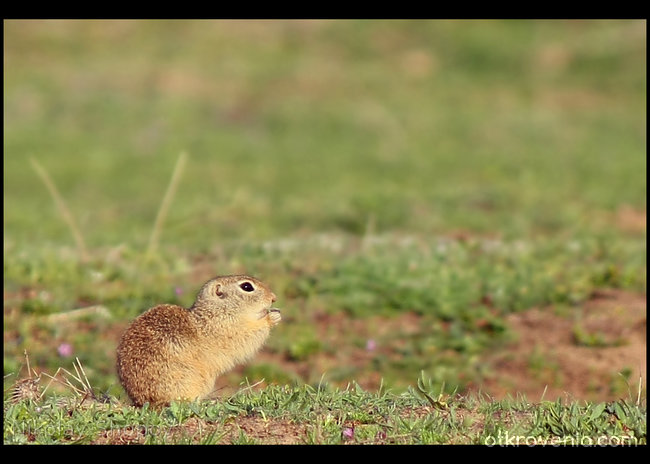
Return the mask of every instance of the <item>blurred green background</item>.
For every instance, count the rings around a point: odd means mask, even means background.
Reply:
[[[625,214],[631,211],[646,218],[646,21],[343,21],[4,21],[4,201],[5,373],[18,371],[26,349],[38,365],[50,368],[67,363],[57,348],[70,341],[102,389],[115,384],[112,361],[116,333],[110,331],[152,304],[164,301],[190,304],[196,290],[210,275],[242,271],[262,276],[279,290],[289,322],[271,340],[270,351],[285,361],[304,361],[334,346],[313,328],[320,311],[363,317],[377,313],[395,315],[410,311],[451,322],[457,329],[416,340],[417,348],[400,352],[400,362],[382,358],[366,369],[397,379],[403,370],[409,381],[421,369],[444,364],[428,347],[449,346],[455,360],[434,379],[447,380],[458,366],[465,365],[498,337],[501,314],[545,303],[578,303],[599,285],[645,291],[645,226],[629,226]],[[154,263],[141,259],[179,153],[189,154],[160,236],[160,246]],[[82,263],[69,228],[28,160],[35,158],[51,176],[77,222],[92,258]],[[73,328],[43,322],[50,315],[96,304],[106,305],[114,319],[74,321]],[[490,334],[480,333],[472,323],[478,317],[493,320]],[[360,369],[340,372],[340,381],[363,375]],[[265,377],[284,379],[270,360]],[[318,381],[319,371],[301,378]]]

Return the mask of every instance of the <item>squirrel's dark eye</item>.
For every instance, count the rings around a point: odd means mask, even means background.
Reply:
[[[247,292],[251,292],[255,290],[254,289],[253,285],[249,282],[245,282],[240,284],[240,288]]]

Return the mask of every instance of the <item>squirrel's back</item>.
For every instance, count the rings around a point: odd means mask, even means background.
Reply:
[[[184,379],[191,379],[196,371],[191,368],[192,364],[193,342],[197,337],[196,327],[192,322],[189,310],[175,305],[164,304],[153,307],[135,319],[123,334],[117,349],[117,369],[120,380],[134,403],[139,407],[147,402],[154,404],[166,403],[171,398],[191,397],[195,389],[179,388],[178,384],[188,383]]]

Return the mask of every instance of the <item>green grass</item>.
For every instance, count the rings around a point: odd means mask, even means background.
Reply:
[[[591,230],[604,213],[624,204],[645,207],[645,28],[639,22],[416,22],[232,23],[153,22],[145,23],[6,23],[5,120],[5,192],[20,203],[6,202],[5,223],[24,234],[12,234],[5,240],[16,249],[27,243],[69,243],[69,235],[24,156],[35,156],[57,181],[91,248],[124,243],[144,247],[176,158],[182,150],[190,155],[160,243],[203,251],[227,238],[260,239],[326,231],[362,233],[371,217],[377,231],[398,230],[426,233],[465,229],[516,238],[536,232],[558,233]]]
[[[337,388],[375,375],[401,396],[423,369],[436,389],[461,393],[487,375],[481,357],[515,337],[504,318],[512,313],[549,305],[569,315],[597,289],[616,288],[639,294],[646,292],[646,231],[645,227],[646,191],[646,29],[643,21],[5,21],[4,124],[4,353],[5,391],[24,373],[24,351],[34,367],[52,373],[80,358],[96,391],[123,398],[114,370],[114,347],[124,324],[148,307],[161,302],[189,305],[201,284],[213,275],[244,272],[264,278],[278,295],[284,321],[274,332],[266,349],[274,361],[254,362],[242,372],[250,378],[315,388],[322,379]],[[480,434],[462,438],[422,420],[415,430],[432,429],[431,435],[408,435],[394,419],[389,431],[376,424],[355,429],[355,437],[407,436],[405,442],[483,442]],[[314,442],[341,441],[342,418],[336,415],[308,431]],[[575,343],[594,348],[621,344],[575,326]],[[338,317],[367,322],[364,332],[313,327]],[[417,331],[402,330],[397,321],[413,313],[419,317]],[[336,362],[337,353],[361,353],[365,362]],[[35,405],[22,404],[4,412],[34,414]],[[170,184],[180,153],[188,154],[174,182]],[[241,371],[225,379],[232,387],[241,381]],[[625,211],[636,213],[636,222],[625,222]],[[69,343],[73,357],[57,350]],[[49,178],[63,201],[57,203]]]
[[[399,395],[388,391],[367,392],[355,384],[343,389],[330,389],[325,384],[317,387],[285,385],[256,390],[245,388],[223,401],[195,403],[174,403],[164,410],[138,409],[117,404],[92,402],[82,403],[50,396],[43,404],[27,400],[5,406],[4,440],[6,444],[27,443],[50,444],[74,443],[217,444],[272,444],[277,443],[310,444],[482,444],[490,446],[543,444],[556,446],[599,445],[635,446],[647,443],[646,408],[630,399],[607,403],[551,402],[530,403],[523,397],[494,401],[477,395],[446,397],[444,401],[430,403],[413,390]]]
[[[264,244],[258,247],[234,242],[216,258],[232,272],[245,271],[268,278],[281,298],[286,323],[274,331],[266,347],[279,358],[308,362],[321,353],[335,353],[343,343],[363,351],[367,340],[351,332],[345,341],[336,332],[321,336],[314,328],[320,313],[343,314],[355,319],[382,316],[390,319],[405,313],[419,314],[422,319],[418,333],[367,329],[367,337],[392,352],[377,351],[368,366],[336,366],[328,371],[328,380],[343,383],[377,370],[391,387],[406,387],[422,368],[438,381],[460,388],[484,375],[480,354],[511,340],[513,335],[502,320],[508,313],[546,305],[573,305],[585,300],[593,290],[604,285],[641,290],[645,284],[643,256],[634,251],[644,243],[584,241],[568,247],[563,243],[538,241],[525,244],[477,240],[461,243],[445,240],[414,240],[404,244],[401,237],[386,236],[362,250],[359,240],[328,236],[325,246],[311,240]],[[94,384],[101,390],[119,394],[114,368],[114,347],[125,322],[161,300],[190,306],[197,288],[192,272],[192,259],[178,254],[163,261],[139,265],[136,258],[122,258],[115,262],[96,261],[81,265],[75,258],[50,258],[30,263],[33,280],[26,281],[26,268],[5,268],[5,282],[22,280],[33,291],[24,296],[17,287],[15,299],[6,301],[5,328],[5,373],[18,372],[26,349],[35,364],[52,372],[70,360],[53,354],[60,343],[71,343],[82,362],[93,370]],[[49,320],[54,314],[95,304],[104,306],[111,317],[90,312],[81,319]],[[294,376],[277,368],[259,366],[250,372],[271,381],[284,381]],[[312,370],[303,381],[316,382],[324,373]],[[594,346],[580,331],[580,343]]]

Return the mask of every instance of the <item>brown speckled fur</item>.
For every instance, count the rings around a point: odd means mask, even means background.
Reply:
[[[251,276],[237,275],[216,277],[204,284],[191,308],[163,304],[153,307],[135,319],[123,334],[117,349],[117,371],[121,382],[134,405],[139,406],[149,403],[154,406],[163,406],[174,400],[191,400],[202,399],[212,391],[217,377],[235,366],[248,360],[259,350],[269,335],[271,327],[280,322],[280,314],[277,310],[269,311],[276,297],[266,285]],[[255,290],[248,292],[239,287],[245,282],[250,283]]]

